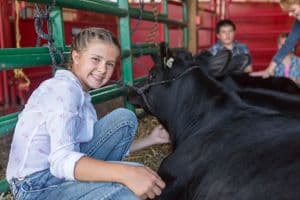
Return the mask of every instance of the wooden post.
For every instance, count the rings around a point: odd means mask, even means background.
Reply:
[[[188,27],[189,33],[188,50],[193,54],[197,53],[197,48],[198,44],[197,40],[196,17],[197,5],[197,1],[195,0],[187,0],[188,6]]]

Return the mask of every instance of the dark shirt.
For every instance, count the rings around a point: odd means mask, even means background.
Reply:
[[[232,54],[232,56],[234,56],[240,54],[248,54],[250,55],[249,49],[248,49],[247,45],[244,44],[237,41],[234,41],[233,44],[233,49],[231,50]],[[209,51],[214,55],[215,55],[220,51],[226,49],[227,49],[219,40],[218,42],[213,45],[213,46],[209,48]]]

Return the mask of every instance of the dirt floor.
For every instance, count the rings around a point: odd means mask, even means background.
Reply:
[[[157,170],[162,160],[169,154],[171,150],[171,146],[167,144],[163,145],[159,145],[153,146],[143,150],[136,152],[129,156],[126,160],[131,161],[139,162],[144,164],[155,170]],[[5,176],[5,173],[8,157],[10,145],[11,144],[12,134],[0,138],[0,149],[1,147],[0,156],[1,161],[0,168],[0,176],[2,180]],[[136,136],[137,138],[147,136],[153,128],[159,124],[155,117],[150,116],[146,116],[139,119],[139,123],[138,132]],[[111,101],[105,102],[101,104],[96,105],[96,109],[97,111],[98,117],[105,115],[113,109],[119,107],[123,105],[123,99],[119,98]],[[0,196],[0,200],[11,200],[12,198],[10,194],[6,195],[2,194]]]

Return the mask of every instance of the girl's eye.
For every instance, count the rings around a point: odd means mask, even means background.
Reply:
[[[116,65],[112,63],[108,63],[107,66],[107,67],[114,68],[115,66]]]
[[[100,59],[95,57],[92,57],[92,60],[95,62],[100,62]]]

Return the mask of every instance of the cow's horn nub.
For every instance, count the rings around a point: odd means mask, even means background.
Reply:
[[[172,68],[174,60],[175,59],[171,57],[167,60],[166,65],[168,68]]]

